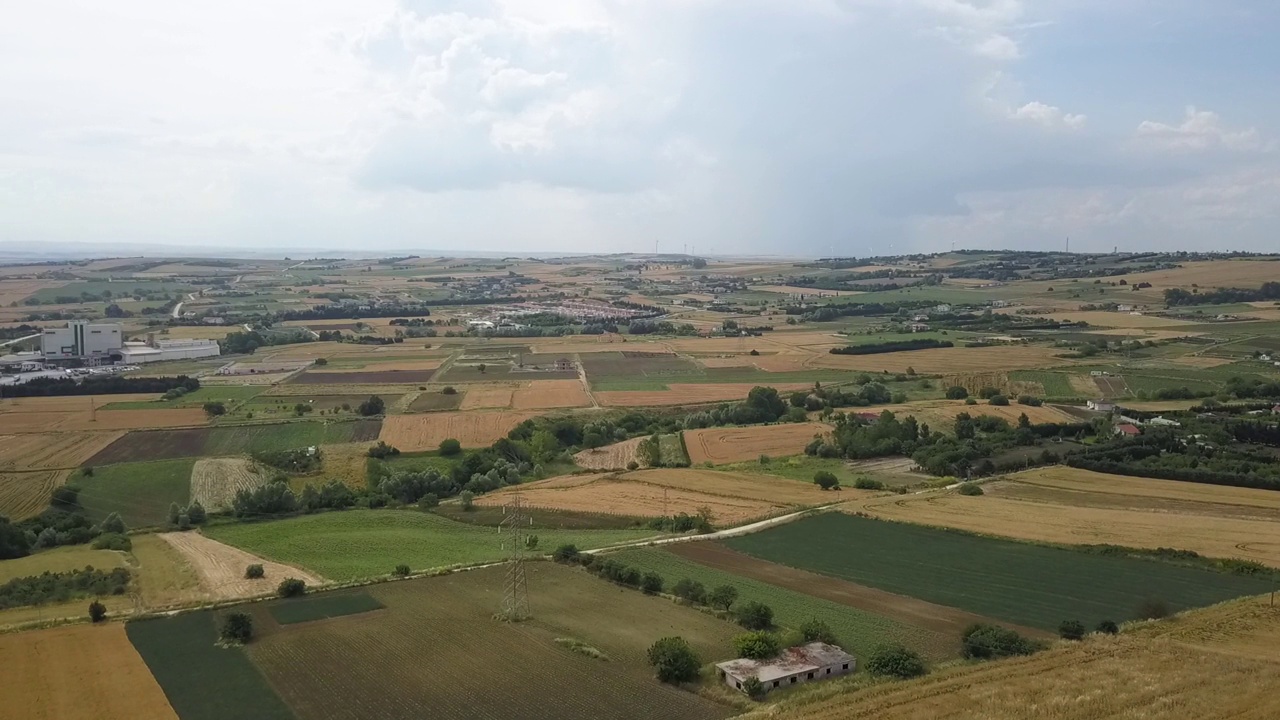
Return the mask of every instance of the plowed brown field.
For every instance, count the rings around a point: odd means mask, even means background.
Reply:
[[[832,426],[822,423],[801,423],[737,428],[713,428],[685,431],[685,440],[691,462],[696,465],[708,462],[715,464],[725,464],[755,459],[761,455],[786,456],[800,454],[815,435],[830,433]]]
[[[198,575],[202,590],[213,600],[224,600],[246,598],[273,593],[280,581],[291,577],[303,580],[310,587],[324,584],[322,578],[294,567],[266,560],[239,549],[224,544],[196,532],[175,532],[156,535],[182,554]],[[256,580],[244,579],[245,570],[249,564],[262,564],[265,571],[265,578]]]
[[[495,412],[474,411],[470,412],[441,412],[428,414],[389,416],[383,423],[379,438],[403,451],[410,452],[437,449],[442,440],[451,438],[456,439],[465,447],[481,447],[489,445],[503,437],[518,424],[535,415],[527,412]]]

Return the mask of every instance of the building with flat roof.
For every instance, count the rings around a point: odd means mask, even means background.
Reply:
[[[41,334],[41,351],[46,360],[83,360],[93,363],[112,362],[118,358],[118,352],[123,344],[122,326],[118,323],[99,323],[82,320],[71,320],[65,328],[46,328]]]
[[[784,650],[776,657],[765,661],[741,658],[716,664],[720,678],[729,686],[743,691],[743,683],[750,678],[757,678],[763,685],[765,692],[802,683],[835,677],[854,672],[856,668],[856,659],[837,646],[819,642],[815,642]]]
[[[139,364],[171,360],[195,359],[220,356],[220,347],[216,341],[205,339],[167,339],[157,340],[152,333],[146,342],[126,342],[119,352],[124,362],[130,364]]]

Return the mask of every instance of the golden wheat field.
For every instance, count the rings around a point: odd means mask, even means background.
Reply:
[[[511,399],[512,407],[519,410],[552,409],[590,406],[591,401],[580,380],[535,380],[515,391]]]
[[[620,475],[622,479],[675,489],[688,490],[710,495],[749,499],[786,505],[801,506],[824,504],[837,499],[849,497],[861,497],[862,491],[844,489],[838,498],[810,483],[772,476],[749,473],[727,472],[694,468],[656,468],[636,471]]]
[[[1034,406],[1026,406],[1015,403],[1004,406],[991,405],[982,400],[977,405],[966,405],[963,401],[931,400],[872,408],[868,412],[878,413],[884,410],[890,410],[899,418],[912,416],[936,429],[949,428],[958,414],[967,413],[974,417],[985,415],[1001,418],[1015,424],[1023,413],[1034,424],[1048,423],[1079,422],[1077,418],[1050,405]]]
[[[425,414],[389,416],[383,423],[379,439],[406,452],[410,452],[437,449],[441,440],[456,439],[465,447],[481,447],[489,445],[503,437],[518,424],[535,415],[527,412],[491,411],[474,411],[470,412],[442,412]]]
[[[804,448],[815,436],[830,433],[832,426],[822,423],[801,423],[780,425],[730,428],[710,428],[685,431],[684,437],[690,460],[695,466],[705,463],[724,464],[757,459],[762,455],[785,456],[800,454]]]
[[[123,435],[121,431],[108,432],[70,432],[33,434],[0,435],[0,470],[58,469],[76,467]]]
[[[26,519],[39,514],[48,507],[52,491],[65,482],[71,470],[51,470],[26,472],[0,473],[0,515],[15,521]]]
[[[192,469],[190,493],[192,500],[198,500],[208,511],[220,511],[229,507],[237,492],[242,489],[249,490],[265,484],[268,479],[266,475],[253,461],[246,458],[203,458],[196,461]]]
[[[646,438],[642,436],[602,447],[582,450],[573,456],[575,463],[582,468],[596,470],[624,470],[630,462],[639,462],[637,455],[637,447]]]

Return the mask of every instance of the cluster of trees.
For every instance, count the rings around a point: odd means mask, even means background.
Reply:
[[[59,573],[44,572],[40,575],[15,578],[0,586],[0,610],[10,608],[68,601],[83,597],[94,596],[100,597],[124,594],[132,576],[128,569],[118,568],[108,571],[102,571],[89,566],[83,569]]]
[[[790,394],[788,400],[792,407],[808,411],[814,411],[847,407],[861,407],[892,402],[906,402],[906,393],[893,393],[885,385],[871,380],[870,376],[863,375],[858,380],[859,385],[856,389],[832,388],[824,387],[819,383],[815,383],[813,390],[807,392],[797,391]],[[795,421],[804,421],[802,415]]]
[[[833,348],[828,352],[832,354],[845,355],[865,355],[938,348],[947,348],[955,346],[953,342],[934,339],[923,338],[899,341],[892,341],[859,345],[852,345],[840,348]]]
[[[131,550],[124,523],[117,513],[111,513],[100,523],[94,524],[83,512],[78,499],[79,487],[69,483],[53,490],[50,507],[37,516],[17,523],[0,515],[0,560],[25,556],[35,551],[65,545],[73,545],[93,542],[98,549]]]
[[[1044,648],[1043,644],[1025,637],[1013,630],[989,624],[974,624],[963,630],[961,638],[962,655],[968,659],[996,659],[1015,656],[1030,655]]]
[[[238,490],[232,503],[232,514],[241,518],[253,518],[288,515],[300,512],[309,513],[350,508],[358,504],[355,492],[339,481],[334,480],[318,488],[313,485],[306,486],[300,496],[293,492],[285,480],[277,480],[255,488]]]
[[[698,334],[695,327],[689,324],[676,324],[666,321],[658,321],[646,319],[634,319],[627,324],[628,334],[635,335],[653,334],[683,336],[694,336]]]
[[[320,468],[322,463],[322,455],[318,448],[310,449],[304,448],[284,450],[265,450],[252,453],[253,459],[264,465],[291,472],[302,473],[311,472]]]
[[[181,389],[186,393],[200,388],[199,380],[187,376],[136,378],[110,374],[106,375],[92,375],[79,380],[68,378],[34,378],[21,384],[0,386],[0,398],[56,396],[73,396],[107,394],[151,393],[166,393],[175,389]]]
[[[1272,454],[1260,450],[1233,447],[1183,438],[1169,430],[1154,428],[1138,438],[1118,438],[1108,443],[1069,455],[1065,462],[1070,466],[1098,472],[1230,486],[1280,490],[1280,468]],[[1194,433],[1213,437],[1212,428],[1205,427],[1206,433]]]
[[[1201,292],[1196,288],[1190,291],[1179,288],[1169,288],[1164,291],[1165,304],[1169,306],[1182,306],[1208,304],[1228,304],[1275,300],[1280,300],[1280,282],[1265,282],[1257,289],[1233,288],[1218,288]]]
[[[649,467],[689,467],[690,461],[686,452],[681,452],[677,457],[668,457],[662,452],[660,434],[653,434],[643,439],[637,446],[636,455],[642,465]],[[683,436],[676,434],[675,438],[677,442],[683,443]]]
[[[721,425],[743,425],[776,422],[788,414],[790,408],[774,388],[757,386],[750,390],[746,399],[741,403],[721,405],[713,409],[690,414],[684,420],[684,427],[689,429],[709,427]],[[800,421],[805,420],[803,410],[793,416]]]

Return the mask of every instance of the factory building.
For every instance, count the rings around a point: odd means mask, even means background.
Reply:
[[[148,342],[126,342],[120,351],[123,361],[128,364],[138,364],[156,362],[166,360],[193,359],[220,356],[220,347],[216,341],[205,339],[179,339],[157,340],[153,334],[148,335]]]
[[[119,351],[123,344],[122,326],[117,323],[98,323],[81,320],[73,320],[64,328],[44,329],[41,339],[42,354],[47,361],[70,360],[82,360],[90,364],[109,363],[120,359]]]

